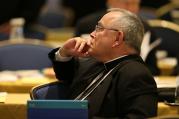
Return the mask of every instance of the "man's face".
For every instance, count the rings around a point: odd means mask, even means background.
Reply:
[[[98,58],[101,57],[105,57],[105,55],[109,55],[110,52],[111,54],[112,47],[115,40],[118,34],[118,30],[113,27],[112,26],[113,22],[113,18],[116,17],[111,13],[107,13],[109,14],[104,15],[101,20],[100,20],[96,26],[95,30],[91,33],[90,46],[91,48],[89,50],[89,54],[93,56]]]

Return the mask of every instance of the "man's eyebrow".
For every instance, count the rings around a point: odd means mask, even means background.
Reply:
[[[97,26],[98,25],[99,26],[103,26],[101,22],[98,22]]]

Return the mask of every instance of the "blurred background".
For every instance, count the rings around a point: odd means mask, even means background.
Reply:
[[[156,81],[159,92],[160,101],[158,107],[158,116],[173,115],[179,115],[178,107],[167,105],[163,102],[167,100],[172,101],[175,99],[175,89],[178,84],[176,83],[179,73],[179,0],[1,0],[0,9],[0,103],[0,114],[2,119],[26,119],[26,102],[30,99],[29,92],[35,86],[56,81],[52,66],[48,58],[48,52],[54,48],[59,47],[68,39],[75,36],[88,37],[93,30],[98,21],[108,8],[115,7],[121,7],[137,14],[143,21],[145,29],[145,34],[141,49],[141,56],[148,66]]]

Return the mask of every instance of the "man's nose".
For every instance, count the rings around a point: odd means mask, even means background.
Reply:
[[[95,29],[91,34],[90,32],[90,36],[93,40],[95,37],[95,32],[96,34]]]

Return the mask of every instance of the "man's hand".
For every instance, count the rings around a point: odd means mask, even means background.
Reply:
[[[87,46],[87,40],[84,39],[79,37],[74,37],[76,38],[72,38],[65,42],[65,43],[61,49],[60,52],[61,56],[67,57],[74,56],[80,57],[84,57],[88,56],[88,49],[90,48],[88,44]]]

